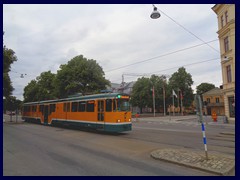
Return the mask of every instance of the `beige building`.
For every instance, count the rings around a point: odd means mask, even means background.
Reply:
[[[223,93],[221,89],[216,87],[217,88],[213,88],[213,89],[202,94],[203,98],[203,100],[204,104],[206,103],[207,105],[204,105],[204,111],[205,114],[208,115],[213,115],[211,114],[215,113],[219,116],[221,116],[225,115],[224,102],[224,98]]]
[[[223,89],[222,89],[224,97],[225,114],[230,122],[234,122],[235,124],[235,4],[217,4],[211,9],[217,14],[218,24],[218,31],[217,31],[219,39],[220,47],[221,63],[222,69]]]

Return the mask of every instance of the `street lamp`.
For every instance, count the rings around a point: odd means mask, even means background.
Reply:
[[[153,5],[153,11],[150,16],[152,19],[158,19],[161,15],[158,11],[156,6]]]

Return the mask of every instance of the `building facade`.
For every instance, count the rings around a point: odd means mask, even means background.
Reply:
[[[217,14],[218,24],[218,32],[217,30],[220,46],[221,64],[222,70],[222,74],[223,86],[222,90],[224,97],[225,114],[228,118],[230,122],[234,122],[235,124],[235,4],[217,4],[211,9]]]
[[[223,93],[221,89],[216,87],[216,88],[213,89],[202,94],[203,98],[204,106],[204,114],[207,115],[213,115],[211,114],[215,113],[219,116],[221,116],[225,115],[224,100],[224,98]]]

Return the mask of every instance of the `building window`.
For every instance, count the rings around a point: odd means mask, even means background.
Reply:
[[[226,68],[227,77],[227,81],[228,83],[232,82],[231,71],[231,67],[229,64]]]
[[[219,103],[219,98],[216,98],[216,103]]]
[[[228,22],[228,11],[226,11],[225,14],[225,19],[227,25]]]
[[[235,117],[235,103],[233,95],[232,97],[228,97],[229,109],[229,116],[231,117]]]
[[[225,52],[229,51],[229,41],[228,36],[224,38],[224,48]]]
[[[221,17],[221,27],[223,27],[224,19],[223,18],[223,14]]]
[[[210,103],[210,98],[207,98],[207,102]]]

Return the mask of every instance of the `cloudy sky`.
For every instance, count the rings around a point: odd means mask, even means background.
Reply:
[[[12,64],[12,70],[10,74],[13,85],[15,89],[12,94],[23,101],[23,89],[30,81],[38,76],[45,71],[50,71],[55,74],[61,64],[65,64],[74,57],[78,55],[82,55],[87,58],[96,60],[103,69],[105,73],[105,78],[114,83],[121,83],[123,73],[125,82],[135,81],[138,77],[129,74],[160,74],[171,75],[178,70],[178,68],[184,66],[187,72],[191,74],[194,82],[192,88],[194,89],[203,82],[213,83],[217,86],[221,85],[222,81],[219,46],[217,34],[218,27],[216,14],[212,10],[213,4],[193,4],[189,5],[185,4],[181,5],[167,4],[155,4],[161,14],[160,19],[151,19],[150,15],[153,9],[152,4],[107,4],[51,5],[3,4],[3,16],[4,44],[15,51],[18,61]],[[24,78],[20,78],[21,74],[24,74]]]

